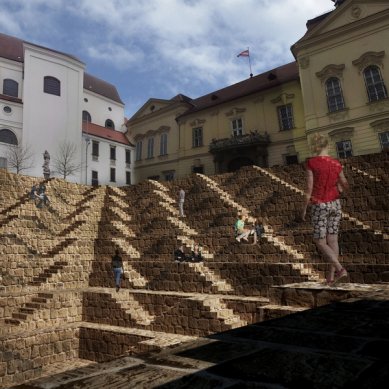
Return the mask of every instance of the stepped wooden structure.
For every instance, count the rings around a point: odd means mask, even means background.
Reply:
[[[346,284],[333,288],[322,285],[326,265],[312,243],[310,222],[298,222],[298,215],[302,205],[305,175],[302,165],[267,168],[254,166],[242,168],[238,172],[212,176],[197,174],[175,181],[164,183],[149,180],[130,187],[87,187],[55,179],[45,180],[50,206],[38,209],[27,194],[36,179],[0,171],[0,387],[8,387],[41,377],[50,366],[59,365],[64,371],[76,361],[80,364],[90,362],[108,363],[116,358],[156,352],[204,337],[304,311],[333,302],[370,293],[389,282],[389,153],[354,157],[344,161],[345,172],[352,189],[344,199],[341,241],[342,261],[348,269],[349,277]],[[238,243],[233,239],[232,226],[238,212],[245,212],[252,218],[257,217],[264,222],[265,232],[256,245]],[[181,244],[189,248],[196,241],[204,247],[204,261],[200,263],[175,263],[172,254],[174,249]],[[125,280],[119,293],[115,291],[110,261],[117,248],[124,259]],[[180,187],[186,190],[185,218],[179,218],[176,203],[177,194]]]

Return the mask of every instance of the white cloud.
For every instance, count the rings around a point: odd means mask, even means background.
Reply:
[[[253,73],[257,74],[293,60],[290,48],[305,32],[305,22],[334,7],[330,0],[223,0],[215,1],[199,0],[0,0],[1,10],[0,23],[5,31],[27,40],[76,55],[89,66],[112,69],[110,76],[117,70],[126,76],[126,80],[132,77],[145,78],[137,90],[132,91],[134,102],[145,93],[157,93],[148,97],[169,98],[168,94],[186,93],[191,97],[199,97],[198,93],[207,93],[249,77],[247,58],[236,58],[239,52],[250,46]],[[125,90],[126,83],[119,88]]]

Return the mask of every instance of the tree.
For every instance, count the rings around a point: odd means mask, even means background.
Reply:
[[[7,162],[8,167],[15,170],[16,170],[17,175],[24,170],[27,170],[33,167],[34,162],[33,159],[33,155],[28,145],[23,146],[20,144],[16,145],[10,144],[7,148],[6,154]]]
[[[81,164],[76,162],[77,152],[77,147],[75,143],[67,142],[69,141],[65,141],[59,144],[57,155],[54,158],[54,169],[57,174],[61,175],[64,180],[69,176],[74,174],[80,170]]]

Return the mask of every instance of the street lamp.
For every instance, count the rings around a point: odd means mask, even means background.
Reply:
[[[85,167],[86,165],[85,172],[85,184],[87,184],[87,180],[88,158],[88,148],[90,144],[91,140],[89,136],[86,136],[85,138],[86,146],[86,150],[85,163],[86,161]]]

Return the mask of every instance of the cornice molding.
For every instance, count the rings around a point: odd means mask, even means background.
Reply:
[[[385,51],[383,50],[384,51],[376,52],[370,51],[363,54],[357,59],[352,61],[352,64],[358,68],[359,72],[362,72],[364,68],[365,68],[370,65],[376,65],[382,67],[383,67],[383,59],[385,55]]]
[[[149,130],[145,133],[135,135],[133,138],[136,142],[160,134],[169,132],[171,128],[170,126],[163,125],[158,128],[159,129],[153,130]]]
[[[323,42],[330,42],[334,38],[338,40],[339,43],[350,39],[350,34],[356,33],[360,35],[363,28],[370,26],[376,26],[381,21],[387,22],[389,14],[389,9],[370,15],[364,18],[354,19],[353,22],[322,33],[316,33],[314,29],[310,34],[303,37],[292,46],[292,51],[296,58],[301,50],[306,50]]]
[[[384,132],[389,131],[389,118],[385,118],[385,119],[376,120],[376,121],[370,123],[370,125],[374,130],[376,132]]]
[[[199,127],[203,125],[206,121],[205,119],[200,119],[196,118],[196,119],[189,123],[191,127]]]
[[[232,116],[236,116],[246,111],[246,108],[239,108],[235,107],[229,111],[225,113],[225,116],[229,117]]]
[[[345,68],[345,64],[340,64],[338,65],[334,64],[331,64],[327,65],[321,70],[315,73],[318,78],[320,79],[321,83],[324,83],[327,79],[332,77],[341,78],[343,77],[343,72]]]
[[[331,139],[331,140],[336,142],[339,141],[347,139],[352,138],[354,133],[354,127],[345,127],[343,128],[336,129],[334,130],[329,132],[328,135]]]
[[[296,94],[290,93],[291,94],[286,93],[282,93],[277,97],[271,100],[272,103],[275,104],[282,102],[283,105],[286,105],[288,101],[294,99],[295,95]]]

